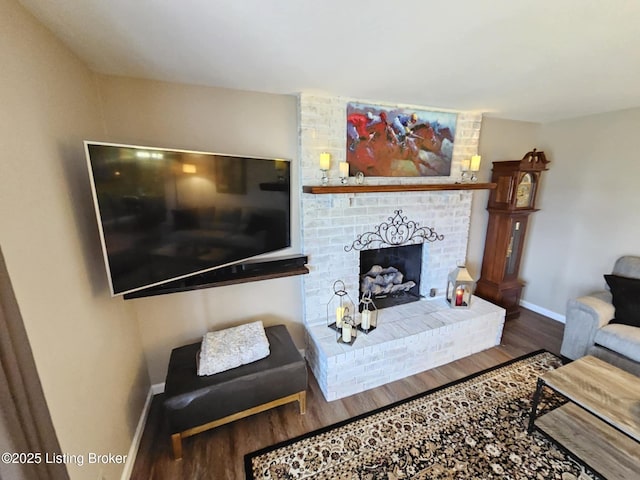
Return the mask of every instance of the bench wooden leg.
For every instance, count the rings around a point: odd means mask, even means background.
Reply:
[[[171,436],[173,450],[174,460],[178,460],[182,458],[182,446],[181,439],[182,441],[181,435],[180,433],[176,433]]]
[[[298,401],[300,414],[306,414],[306,391],[301,391],[272,401],[246,410],[235,413],[226,417],[173,434],[171,436],[174,460],[178,460],[182,458],[182,439],[208,430],[251,415],[265,411],[272,408],[292,402]]]
[[[300,391],[298,398],[300,414],[305,414],[306,412],[306,391],[302,391],[301,393]]]

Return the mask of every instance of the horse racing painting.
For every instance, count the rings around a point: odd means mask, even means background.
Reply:
[[[347,104],[347,159],[351,176],[363,171],[365,176],[400,177],[433,176],[446,176],[450,174],[457,115],[456,113],[389,108],[352,102]]]

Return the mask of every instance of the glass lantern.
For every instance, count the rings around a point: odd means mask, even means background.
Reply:
[[[327,304],[327,326],[335,331],[340,332],[344,321],[345,315],[350,315],[352,319],[356,308],[355,307],[354,303],[346,291],[344,282],[337,280],[333,285],[334,294],[333,295]]]
[[[450,305],[451,308],[469,308],[470,306],[475,285],[474,281],[465,267],[466,266],[459,266],[449,274],[448,279],[446,295],[447,301]]]
[[[378,318],[378,311],[372,299],[372,293],[369,291],[362,295],[359,306],[360,314],[360,322],[357,329],[366,334],[376,329]]]
[[[336,338],[338,343],[349,345],[353,345],[356,339],[357,335],[357,328],[356,326],[354,312],[347,306],[344,311],[341,324],[341,328],[336,329]]]

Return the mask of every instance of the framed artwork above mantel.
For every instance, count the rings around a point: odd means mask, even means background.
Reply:
[[[456,113],[389,107],[352,102],[347,105],[346,157],[349,166],[349,175],[354,176],[361,172],[367,177],[419,177],[450,176],[457,117]]]

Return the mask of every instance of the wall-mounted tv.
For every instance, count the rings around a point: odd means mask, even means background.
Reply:
[[[85,141],[85,149],[105,262],[112,295],[124,294],[237,263],[259,255],[290,247],[290,162],[286,160],[239,156],[202,152]]]

